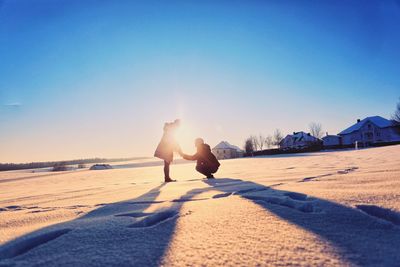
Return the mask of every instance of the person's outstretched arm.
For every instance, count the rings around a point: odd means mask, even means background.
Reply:
[[[188,155],[183,153],[181,149],[177,152],[179,152],[180,156],[186,160],[193,160],[191,161],[197,160],[198,156],[197,157],[197,153],[193,155]]]

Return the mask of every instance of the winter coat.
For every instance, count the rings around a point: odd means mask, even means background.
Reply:
[[[155,151],[154,156],[164,160],[164,161],[171,162],[173,161],[173,152],[178,150],[179,146],[175,139],[175,136],[174,136],[176,128],[177,128],[176,124],[172,123],[166,123],[164,126],[164,132],[160,142],[159,143]]]
[[[212,153],[209,145],[207,144],[202,144],[197,148],[197,152],[193,155],[189,155],[183,154],[182,157],[187,160],[196,160],[197,162],[197,166],[208,166],[206,167],[213,171],[211,172],[216,172],[218,169],[220,165],[219,161],[216,158]]]

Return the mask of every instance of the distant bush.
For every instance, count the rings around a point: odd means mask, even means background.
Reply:
[[[96,164],[92,166],[91,165],[90,170],[99,170],[112,169],[112,166],[108,164]]]
[[[244,148],[246,153],[252,153],[254,150],[254,146],[252,137],[250,137],[245,140]]]
[[[68,170],[67,165],[63,162],[59,163],[56,163],[53,167],[52,171],[66,171]]]
[[[116,158],[112,159],[98,158],[84,159],[80,159],[64,161],[41,162],[21,163],[0,163],[0,171],[16,170],[25,169],[32,169],[45,168],[54,167],[56,164],[63,163],[66,165],[87,164],[95,163],[112,162],[130,161],[131,160],[144,159],[147,157],[134,157],[130,158]]]

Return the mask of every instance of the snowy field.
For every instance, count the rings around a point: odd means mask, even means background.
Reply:
[[[148,162],[145,168],[134,164],[109,170],[81,170],[55,173],[43,171],[39,172],[18,171],[0,172],[0,266],[180,266],[367,266],[400,266],[400,145],[354,151],[342,151],[224,160],[215,180],[203,180],[200,174],[194,172],[194,164],[179,164],[171,166],[172,176],[178,183],[162,184],[162,166]]]

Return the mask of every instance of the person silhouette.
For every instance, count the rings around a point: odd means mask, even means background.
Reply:
[[[190,155],[184,154],[180,148],[179,148],[178,152],[184,159],[188,160],[197,161],[196,168],[198,172],[204,175],[209,179],[213,179],[214,178],[213,174],[217,172],[220,164],[216,158],[212,153],[209,145],[204,143],[204,139],[200,138],[195,139],[195,145],[198,151],[194,155]]]
[[[164,160],[164,176],[165,182],[172,182],[176,181],[171,178],[169,173],[170,171],[170,165],[173,160],[173,156],[174,152],[180,150],[179,146],[175,139],[175,133],[177,129],[180,125],[180,121],[181,120],[177,119],[173,122],[169,123],[168,122],[164,124],[163,135],[155,151],[154,156]]]

